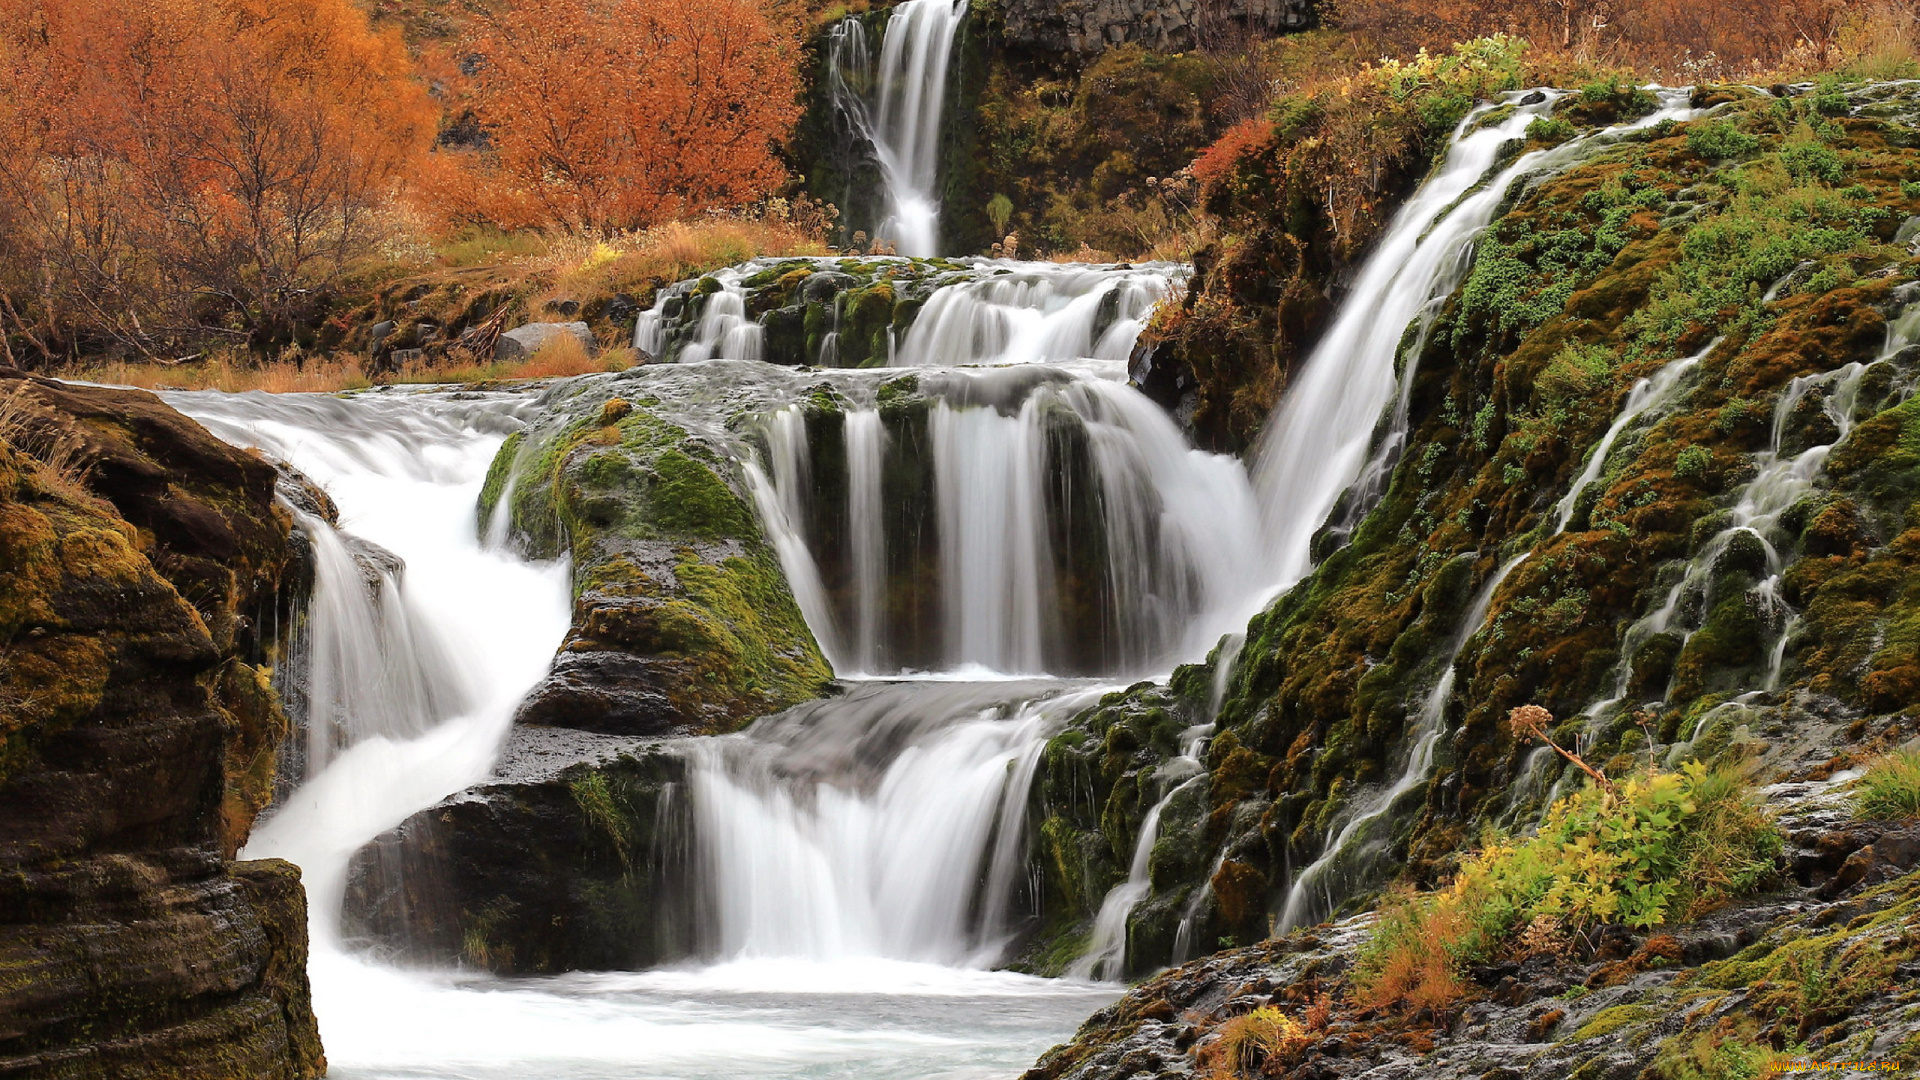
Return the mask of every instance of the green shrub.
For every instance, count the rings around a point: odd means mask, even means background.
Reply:
[[[1909,200],[1920,200],[1920,182],[1908,181],[1901,181],[1900,188],[1903,197]]]
[[[1612,370],[1612,355],[1608,350],[1594,345],[1571,343],[1561,349],[1542,370],[1535,382],[1535,390],[1543,402],[1550,403],[1564,400],[1585,398],[1602,393],[1610,385]]]
[[[1677,477],[1692,478],[1702,476],[1712,460],[1712,453],[1705,448],[1695,445],[1688,445],[1677,455],[1674,472]]]
[[[1850,111],[1848,100],[1837,78],[1828,75],[1818,81],[1812,103],[1813,108],[1818,114],[1828,117],[1838,117],[1847,115]]]
[[[1466,860],[1451,885],[1430,894],[1403,893],[1383,906],[1374,934],[1358,959],[1354,983],[1361,1000],[1382,1005],[1401,1000],[1439,1006],[1460,992],[1463,966],[1487,960],[1525,928],[1583,932],[1603,923],[1647,928],[1675,918],[1691,918],[1759,886],[1773,873],[1782,841],[1771,821],[1758,810],[1744,776],[1733,768],[1713,769],[1694,761],[1679,772],[1654,772],[1637,777],[1612,790],[1589,788],[1554,805],[1535,836],[1526,840],[1497,839]]]
[[[1883,756],[1872,762],[1858,782],[1855,798],[1856,814],[1863,819],[1875,820],[1920,818],[1920,750],[1901,750]]]
[[[1835,184],[1844,176],[1845,168],[1838,154],[1826,145],[1812,139],[1793,142],[1781,154],[1782,161],[1791,176],[1799,180],[1816,179]]]
[[[1576,133],[1574,125],[1562,119],[1554,117],[1540,117],[1530,122],[1525,133],[1526,138],[1531,141],[1553,144],[1563,143],[1573,138]]]
[[[1733,124],[1723,121],[1700,121],[1689,126],[1687,134],[1688,149],[1703,158],[1718,159],[1742,157],[1759,150],[1759,139],[1736,128]]]

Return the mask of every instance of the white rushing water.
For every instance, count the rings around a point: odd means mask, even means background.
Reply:
[[[1125,363],[1153,308],[1186,273],[1184,267],[1163,264],[1107,266],[1024,262],[1005,260],[975,260],[969,278],[944,286],[931,295],[890,362],[894,366],[955,366],[975,364],[1056,363],[1065,360],[1089,359]]]
[[[1461,122],[1440,165],[1396,216],[1365,263],[1328,330],[1305,362],[1263,433],[1256,453],[1255,478],[1269,536],[1272,592],[1287,589],[1311,569],[1311,540],[1342,496],[1366,473],[1370,458],[1384,466],[1400,444],[1421,333],[1467,272],[1472,240],[1489,223],[1517,179],[1573,165],[1612,135],[1690,114],[1685,91],[1662,91],[1660,109],[1632,123],[1583,135],[1557,147],[1529,152],[1496,170],[1502,150],[1550,108],[1557,95],[1549,93],[1496,124],[1480,127],[1484,106]],[[1410,331],[1416,347],[1401,352]]]
[[[258,825],[248,846],[248,855],[284,857],[302,866],[312,906],[316,948],[332,945],[348,859],[358,848],[415,811],[487,775],[521,696],[543,675],[569,621],[567,567],[534,565],[481,545],[474,518],[474,502],[494,453],[513,426],[518,397],[386,393],[350,401],[323,395],[208,394],[167,394],[167,401],[226,440],[289,462],[327,490],[340,508],[340,534],[307,516],[300,520],[316,549],[316,582],[304,642],[309,708],[308,754],[301,786]],[[379,545],[405,563],[402,571],[376,559],[363,566],[348,549],[355,540]]]
[[[892,341],[883,360],[888,367],[942,367],[1031,363],[1072,364],[1099,361],[1119,372],[1153,309],[1189,271],[1184,265],[1167,263],[1100,265],[962,258],[937,271],[915,270],[932,276],[926,303],[902,339]],[[824,276],[839,272],[840,259],[758,259],[664,288],[636,322],[634,346],[648,355],[688,362],[714,358],[765,360],[765,326],[748,316],[749,280],[771,268],[802,262]],[[819,355],[806,358],[822,367],[838,366],[838,330],[824,334]],[[868,266],[910,268],[905,260],[865,259]],[[701,301],[696,290],[702,279],[720,287]],[[839,319],[845,293],[831,301],[830,312]]]
[[[853,15],[841,21],[830,35],[829,69],[835,74],[831,90],[861,136],[871,142],[886,190],[887,218],[876,227],[875,239],[887,241],[902,256],[927,257],[939,254],[939,217],[938,172],[942,123],[954,44],[968,9],[968,0],[906,0],[892,9],[884,27],[877,71],[863,22]]]
[[[480,536],[473,507],[489,462],[528,400],[510,395],[374,393],[350,400],[321,395],[169,394],[170,402],[228,440],[290,462],[326,488],[340,508],[340,531],[303,516],[316,550],[317,579],[304,647],[313,744],[303,784],[260,823],[244,854],[286,857],[302,866],[311,900],[313,995],[334,1077],[463,1077],[996,1077],[1018,1072],[1112,994],[1107,988],[981,970],[1000,955],[1024,878],[1024,795],[1041,742],[1093,690],[1052,683],[873,684],[761,723],[751,733],[689,745],[705,862],[727,904],[716,914],[723,947],[708,965],[643,973],[517,979],[394,970],[341,950],[337,922],[348,858],[375,835],[489,773],[519,699],[543,673],[569,621],[567,567],[525,563]]]
[[[765,421],[766,461],[748,466],[761,510],[801,607],[838,674],[845,676],[978,668],[1004,673],[1138,674],[1167,669],[1238,627],[1228,616],[1261,581],[1259,519],[1243,467],[1230,457],[1195,451],[1163,411],[1126,385],[1089,373],[1011,369],[930,372],[919,387],[935,398],[920,446],[907,431],[893,438],[875,407],[847,411],[839,446],[815,447],[799,407],[779,411]],[[931,506],[923,517],[902,517],[900,488],[888,490],[882,479],[920,454],[931,458]],[[911,652],[900,637],[913,605],[889,603],[908,588],[941,611],[936,641]],[[889,567],[896,547],[926,544],[931,537],[939,556],[910,580],[899,581]],[[839,490],[815,474],[813,460],[844,460],[844,504],[817,506],[821,490]],[[843,553],[807,531],[820,518],[844,524]],[[822,567],[837,560],[849,580],[836,599]],[[1071,516],[1072,485],[1088,483],[1091,508]],[[1077,435],[1084,453],[1062,451],[1063,432]]]

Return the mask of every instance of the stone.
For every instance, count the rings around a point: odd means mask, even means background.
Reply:
[[[1007,40],[1015,45],[1045,52],[1090,57],[1112,47],[1134,41],[1155,52],[1180,52],[1195,47],[1194,26],[1202,0],[999,0]],[[1269,36],[1308,28],[1312,22],[1315,5],[1311,0],[1226,0],[1222,14],[1255,33]]]
[[[305,900],[292,866],[228,862],[272,792],[276,752],[290,728],[264,674],[279,645],[269,628],[287,623],[287,583],[302,580],[287,514],[273,502],[280,476],[269,462],[229,446],[145,392],[72,386],[0,369],[0,395],[25,403],[25,426],[0,445],[0,635],[10,645],[0,657],[0,973],[0,1076],[23,1077],[310,1078],[326,1069],[306,989]],[[21,450],[53,439],[75,449],[82,472],[59,475]]]
[[[587,324],[583,322],[551,323],[542,322],[526,324],[503,333],[495,345],[494,360],[503,363],[522,362],[530,358],[549,341],[558,335],[571,334],[590,355],[597,351],[597,345]]]

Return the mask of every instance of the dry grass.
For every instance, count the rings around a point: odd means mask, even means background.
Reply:
[[[624,370],[634,365],[637,355],[628,347],[612,348],[590,357],[578,341],[569,337],[554,339],[523,363],[450,366],[412,363],[393,374],[369,379],[362,357],[346,356],[308,362],[302,369],[289,362],[249,366],[224,357],[204,362],[170,367],[121,363],[79,368],[62,373],[62,377],[155,390],[218,390],[228,392],[262,391],[272,393],[312,392],[331,393],[368,388],[376,383],[423,384],[470,383],[550,378]]]
[[[528,259],[531,268],[550,272],[554,284],[546,294],[533,298],[536,311],[547,299],[569,299],[584,305],[620,293],[640,296],[658,287],[758,257],[816,256],[829,254],[818,227],[794,220],[789,212],[779,210],[755,217],[720,215],[664,225],[634,233],[557,237],[549,240],[544,255]]]
[[[1325,1027],[1331,1009],[1324,996],[1308,1012],[1305,1023],[1286,1014],[1280,1008],[1269,1005],[1223,1021],[1213,1031],[1218,1037],[1199,1048],[1197,1056],[1202,1076],[1209,1080],[1228,1080],[1261,1074],[1263,1065],[1271,1058],[1284,1058],[1311,1044]]]
[[[94,498],[86,485],[91,465],[84,438],[60,429],[51,422],[35,423],[35,415],[41,411],[29,390],[31,385],[23,380],[0,401],[0,440],[23,454],[32,462],[34,473],[44,489],[73,500],[91,502]]]

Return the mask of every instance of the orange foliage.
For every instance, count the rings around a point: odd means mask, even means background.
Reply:
[[[454,215],[493,221],[501,226],[554,225],[574,229],[630,229],[764,196],[786,178],[776,150],[800,113],[797,23],[779,8],[746,0],[517,0],[498,14],[483,17],[469,47],[481,58],[470,93],[491,149],[460,163],[478,173],[481,182],[445,177],[438,186]]]
[[[432,131],[432,107],[410,77],[410,62],[397,37],[376,35],[350,0],[0,0],[0,118],[11,144],[0,158],[0,197],[10,217],[0,254],[0,291],[36,306],[31,319],[9,298],[5,311],[22,330],[58,340],[82,322],[146,353],[189,331],[224,335],[264,352],[287,343],[294,306],[373,236],[368,218]],[[21,291],[20,278],[39,280],[40,288]]]

